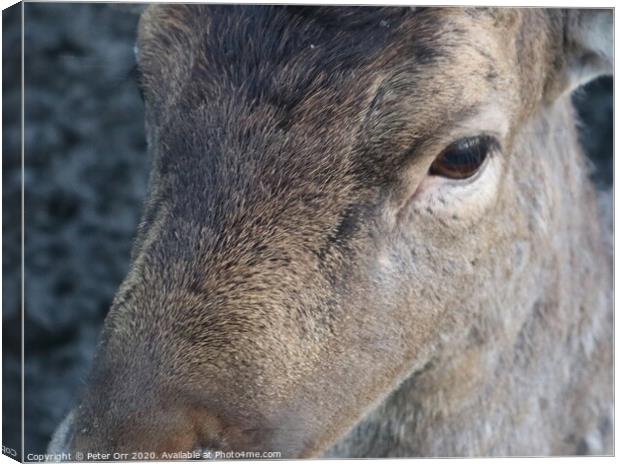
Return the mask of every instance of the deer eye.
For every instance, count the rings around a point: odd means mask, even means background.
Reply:
[[[499,149],[499,142],[492,136],[483,135],[478,136],[462,138],[453,143],[443,150],[430,167],[428,174],[452,179],[465,179],[471,177],[477,173],[489,155],[494,150]]]

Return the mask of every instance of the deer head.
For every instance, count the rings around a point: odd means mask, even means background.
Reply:
[[[274,450],[289,458],[321,454],[407,379],[440,353],[453,352],[488,318],[502,319],[507,333],[523,321],[524,315],[549,287],[548,261],[557,258],[550,240],[564,225],[556,209],[567,202],[560,189],[576,192],[584,171],[575,157],[567,161],[552,153],[556,137],[542,137],[551,124],[542,116],[584,80],[611,69],[610,11],[511,9],[210,6],[150,5],[140,20],[137,54],[146,104],[148,146],[154,160],[148,199],[134,248],[130,272],[118,292],[105,323],[93,370],[81,400],[56,436],[53,447],[76,450],[161,452],[193,449]],[[579,193],[575,210],[590,204]],[[576,164],[569,173],[556,171],[568,162]]]

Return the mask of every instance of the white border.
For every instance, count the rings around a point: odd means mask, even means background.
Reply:
[[[418,3],[427,6],[473,6],[532,7],[575,8],[579,7],[592,8],[613,8],[615,3],[608,1],[592,0],[587,2],[571,0],[547,0],[541,3],[502,0],[469,2],[465,1],[451,1],[426,0]],[[263,1],[253,0],[206,2],[193,0],[179,1],[159,1],[151,2],[143,0],[139,0],[135,2],[125,2],[113,1],[104,3],[185,3],[276,4],[321,4],[344,5],[398,5],[405,6],[412,5],[412,1],[402,0],[390,0],[383,2],[368,0],[325,0],[321,1],[311,0],[273,0]],[[21,194],[22,208],[21,225],[22,229],[21,272],[21,279],[22,315],[24,302],[24,216],[23,212],[24,202],[24,106],[24,72],[23,63],[24,27],[23,4],[22,7],[22,109],[21,116],[22,138],[22,190]],[[583,459],[594,460],[598,462],[611,462],[615,458],[607,457],[570,457],[571,462],[579,462]],[[493,458],[493,462],[507,462],[519,464],[530,458]],[[449,463],[450,459],[415,459],[415,462]],[[23,370],[24,342],[24,326],[22,318],[22,399],[24,384]],[[0,0],[0,6],[4,9],[15,4],[15,0]],[[615,159],[616,150],[615,137],[618,128],[614,111],[614,141],[613,150]],[[619,207],[616,201],[616,192],[614,189],[614,232],[615,230],[615,219]],[[16,462],[6,456],[0,455],[0,464]],[[614,180],[619,178],[618,167],[614,161]],[[22,400],[22,438],[24,431],[24,404]],[[618,368],[618,358],[614,355],[614,373]],[[64,0],[63,3],[89,3],[73,0]],[[249,461],[259,463],[274,462],[295,462],[293,461]],[[618,103],[614,84],[614,109]],[[614,271],[614,290],[618,284],[617,276]],[[414,459],[399,459],[398,462],[414,462]],[[335,460],[314,460],[318,463],[327,463]],[[618,47],[617,34],[614,34],[614,46]],[[474,462],[482,461],[479,457],[467,460]],[[614,430],[616,444],[618,435],[617,426]],[[381,461],[374,459],[363,460],[372,463]],[[614,316],[614,340],[615,336],[616,320]],[[614,233],[614,251],[616,248],[616,237]],[[24,454],[24,443],[22,439],[22,457]],[[565,458],[541,458],[557,460]],[[614,394],[618,386],[614,383]],[[614,307],[616,300],[616,295],[614,291]],[[3,182],[0,178],[0,189]],[[0,347],[2,337],[0,332]],[[0,403],[0,418],[2,411]],[[170,461],[159,461],[168,463]]]

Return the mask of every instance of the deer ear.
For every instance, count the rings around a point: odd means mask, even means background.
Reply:
[[[570,91],[583,84],[601,75],[613,74],[613,9],[570,9],[566,11],[565,22],[565,51],[567,59],[568,85]]]

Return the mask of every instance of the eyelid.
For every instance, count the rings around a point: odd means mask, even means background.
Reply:
[[[509,112],[503,110],[499,104],[487,104],[480,108],[470,117],[462,120],[451,135],[455,139],[459,137],[465,137],[473,133],[483,134],[494,137],[498,140],[504,140],[509,131],[509,122],[506,116]]]
[[[476,142],[483,142],[488,144],[489,150],[495,151],[497,150],[501,151],[501,143],[496,135],[487,132],[483,132],[477,135],[473,135],[462,137],[457,140],[447,147],[442,153],[450,149],[467,149],[475,146]]]

